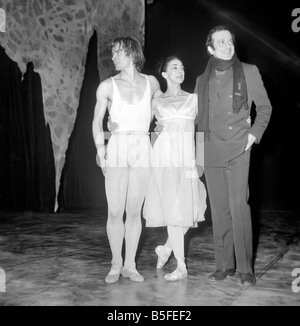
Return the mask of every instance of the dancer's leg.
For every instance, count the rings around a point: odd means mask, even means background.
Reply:
[[[170,226],[168,226],[168,231],[169,239],[173,249],[177,262],[177,268],[171,274],[167,274],[165,275],[165,279],[169,281],[175,281],[186,277],[187,275],[187,271],[185,263],[184,246],[184,236],[186,232],[186,228]]]
[[[126,252],[124,266],[129,267],[135,265],[135,258],[141,233],[142,226],[141,221],[141,211],[145,196],[148,184],[149,178],[149,168],[145,167],[132,167],[129,171],[128,191],[127,195],[126,204],[126,211],[125,234],[125,238]]]
[[[188,228],[177,227],[173,226],[169,226],[167,227],[168,233],[168,239],[167,244],[168,242],[173,250],[174,254],[174,255],[177,260],[184,260],[185,255],[184,252],[184,236],[188,229]]]
[[[128,168],[122,167],[114,167],[112,168],[107,168],[105,178],[105,184],[108,207],[107,233],[109,241],[112,254],[112,264],[123,266],[122,252],[122,249],[125,233],[123,218],[125,208],[125,204],[128,182]]]
[[[162,269],[169,259],[170,255],[171,255],[173,250],[173,245],[169,235],[165,244],[166,245],[160,245],[155,248],[155,251],[158,257],[157,264],[157,269]],[[189,228],[182,228],[183,236],[187,232]]]
[[[166,246],[172,250],[173,250],[172,243],[169,236],[168,236],[167,240],[165,244],[165,246]],[[184,233],[184,235],[185,235],[189,228],[182,228]]]

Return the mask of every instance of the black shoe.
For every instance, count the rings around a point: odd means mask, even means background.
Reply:
[[[235,274],[235,269],[233,268],[231,269],[227,269],[224,271],[218,270],[216,271],[207,278],[214,281],[221,281],[227,277],[233,277]]]
[[[255,285],[256,282],[254,274],[250,273],[240,273],[241,284],[244,286],[251,286]]]

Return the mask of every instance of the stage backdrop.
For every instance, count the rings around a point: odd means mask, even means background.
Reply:
[[[23,1],[15,0],[0,0],[0,7],[6,14],[5,32],[0,32],[0,45],[4,48],[7,55],[18,64],[23,75],[26,71],[28,62],[32,62],[35,70],[41,77],[45,123],[50,126],[51,136],[55,166],[55,181],[56,195],[54,211],[57,209],[57,195],[59,190],[61,174],[65,161],[65,155],[76,118],[80,93],[84,75],[86,59],[89,41],[95,30],[97,34],[98,44],[98,70],[101,81],[112,74],[112,66],[107,45],[114,37],[126,35],[134,36],[144,43],[144,35],[145,5],[144,0],[30,0]]]

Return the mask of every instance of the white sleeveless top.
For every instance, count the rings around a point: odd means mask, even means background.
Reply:
[[[119,127],[116,133],[121,132],[137,132],[148,133],[151,120],[150,90],[150,84],[147,75],[145,75],[147,83],[143,98],[139,103],[135,104],[128,104],[123,101],[121,97],[119,92],[118,87],[113,77],[112,76],[113,90],[113,98],[111,107],[109,112],[111,117],[111,121],[118,123]]]

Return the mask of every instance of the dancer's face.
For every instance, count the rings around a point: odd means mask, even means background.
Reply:
[[[132,61],[131,57],[127,55],[121,44],[117,43],[112,49],[112,60],[114,64],[116,70],[119,71],[123,70],[128,64],[132,62]]]
[[[184,81],[185,75],[184,67],[182,63],[179,59],[172,59],[168,64],[166,71],[167,72],[163,72],[162,75],[164,78],[169,80],[174,83],[180,84]]]

